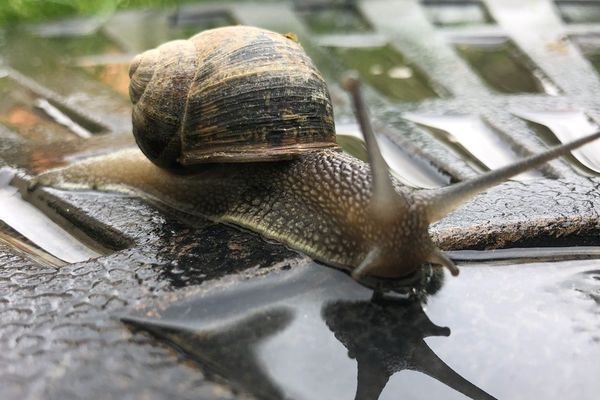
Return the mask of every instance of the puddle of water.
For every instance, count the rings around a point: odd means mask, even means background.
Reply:
[[[431,164],[424,160],[415,158],[414,156],[406,152],[386,136],[382,134],[377,134],[376,137],[381,152],[392,173],[403,183],[409,186],[421,188],[434,188],[448,185],[451,178],[443,174]],[[336,124],[336,128],[337,132],[336,139],[338,143],[344,151],[363,161],[368,162],[368,156],[363,137],[359,130],[358,126],[350,124]]]
[[[484,4],[478,1],[466,1],[456,2],[438,1],[424,0],[421,1],[430,20],[434,25],[441,26],[460,26],[475,25],[492,24],[493,20]]]
[[[402,54],[388,44],[380,47],[332,47],[331,52],[350,68],[357,70],[365,81],[384,96],[395,101],[417,101],[438,96],[427,80],[424,74],[415,66],[406,62]]]
[[[598,131],[599,127],[586,115],[582,111],[571,110],[536,111],[512,110],[513,114],[524,119],[544,126],[548,128],[559,142],[564,143],[571,141],[575,139]],[[600,173],[600,143],[593,142],[583,147],[572,151],[572,155],[580,165],[584,167],[590,172]],[[557,144],[555,140],[549,139],[550,144]],[[548,140],[547,135],[544,139]]]
[[[445,133],[442,139],[454,146],[460,146],[459,151],[464,151],[479,164],[490,170],[499,168],[513,163],[522,158],[513,151],[490,126],[477,117],[468,115],[456,115],[436,116],[410,113],[402,115],[404,118],[426,127],[435,129]],[[528,171],[511,178],[515,180],[525,180],[538,178],[542,175],[536,171]]]
[[[556,6],[564,22],[569,24],[588,23],[596,23],[600,22],[600,3],[592,1],[555,1]]]
[[[379,399],[415,398],[464,399],[595,398],[600,387],[596,377],[600,371],[597,360],[600,355],[600,315],[596,299],[600,294],[600,262],[555,263],[499,267],[474,266],[462,269],[460,278],[449,279],[428,297],[427,304],[372,295],[371,291],[357,284],[342,272],[315,264],[300,265],[289,271],[275,273],[238,284],[220,286],[158,310],[148,310],[146,316],[130,316],[124,320],[150,331],[180,349],[207,371],[217,374],[241,390],[266,399],[294,398]]]
[[[526,55],[522,53],[512,41],[503,37],[457,37],[452,40],[459,55],[464,58],[490,87],[502,93],[546,93],[552,95],[558,94],[558,89],[534,64]]]
[[[81,242],[54,222],[38,209],[24,200],[16,187],[9,185],[14,176],[14,171],[8,168],[0,168],[0,219],[31,242],[51,255],[66,262],[73,263],[95,258],[101,255]]]
[[[368,21],[356,7],[352,2],[348,2],[337,4],[329,4],[324,3],[301,6],[296,7],[296,12],[305,22],[311,31],[316,34],[343,33],[348,33],[367,32],[372,31],[371,25]]]

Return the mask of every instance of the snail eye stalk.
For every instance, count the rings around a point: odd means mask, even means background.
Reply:
[[[352,71],[346,73],[342,81],[342,86],[350,93],[353,105],[353,109],[365,141],[372,177],[373,190],[371,204],[371,208],[375,216],[384,220],[389,217],[394,212],[398,212],[398,207],[402,207],[403,210],[408,210],[408,205],[404,199],[397,193],[391,179],[388,166],[380,151],[368,114],[368,110],[362,94],[361,85],[356,72]]]
[[[440,265],[447,268],[453,276],[457,276],[460,272],[458,268],[452,260],[441,250],[435,247],[431,252],[428,258],[428,261],[434,264]]]

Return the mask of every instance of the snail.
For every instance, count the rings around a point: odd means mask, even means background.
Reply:
[[[351,76],[346,79],[345,86],[352,96],[355,111],[365,138],[369,159],[367,164],[340,151],[336,144],[332,108],[325,82],[294,37],[252,27],[236,26],[205,31],[187,40],[169,42],[136,57],[130,66],[133,131],[140,149],[130,149],[86,160],[38,175],[36,183],[66,189],[90,188],[109,191],[133,192],[182,211],[251,230],[306,254],[323,263],[350,271],[354,278],[401,278],[412,274],[427,263],[444,266],[455,276],[459,271],[452,260],[436,247],[429,235],[428,227],[483,191],[600,137],[600,133],[589,135],[463,182],[435,190],[417,190],[406,187],[391,176],[375,141],[357,79]]]

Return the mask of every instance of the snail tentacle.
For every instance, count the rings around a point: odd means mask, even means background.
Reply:
[[[441,250],[435,247],[434,246],[427,260],[428,262],[446,267],[450,271],[453,276],[457,276],[460,272],[458,268],[452,260]]]
[[[373,181],[372,199],[370,208],[374,215],[383,221],[392,215],[390,214],[401,212],[408,212],[409,205],[406,200],[397,193],[395,189],[389,173],[389,168],[379,148],[368,114],[368,110],[363,97],[359,79],[354,71],[346,73],[342,81],[343,86],[350,94],[353,102],[354,110],[362,134],[364,138],[370,165]]]

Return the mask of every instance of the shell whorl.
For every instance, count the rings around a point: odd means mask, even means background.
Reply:
[[[156,164],[163,167],[173,167],[208,162],[241,162],[283,159],[315,149],[336,147],[333,113],[326,84],[300,45],[281,34],[253,27],[235,26],[204,31],[186,40],[169,42],[135,57],[130,67],[133,132],[142,151]]]
[[[196,50],[191,42],[183,40],[169,42],[155,49],[147,51],[136,57],[130,66],[130,97],[133,104],[132,115],[133,133],[140,148],[148,158],[161,167],[174,167],[181,150],[181,142],[177,135],[180,130],[186,103],[176,97],[188,92],[196,69]]]

